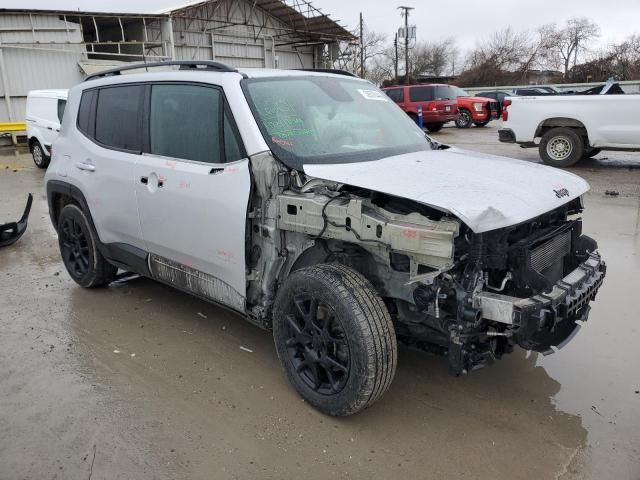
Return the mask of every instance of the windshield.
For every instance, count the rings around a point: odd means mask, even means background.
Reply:
[[[455,90],[456,96],[457,97],[468,97],[471,95],[463,89],[459,87],[455,86],[453,86],[451,87]]]
[[[276,157],[291,168],[301,170],[304,163],[343,163],[375,160],[394,155],[432,149],[432,143],[408,116],[390,99],[381,91],[369,83],[355,79],[317,76],[294,76],[243,80],[243,89],[258,124],[267,143]]]

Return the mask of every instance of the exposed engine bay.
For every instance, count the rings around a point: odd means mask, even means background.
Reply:
[[[459,374],[479,368],[512,351],[515,345],[547,354],[564,345],[579,329],[578,322],[587,321],[589,306],[605,276],[605,265],[598,255],[596,242],[582,233],[581,199],[577,198],[554,210],[523,223],[482,233],[475,233],[455,216],[416,202],[370,190],[309,177],[302,172],[287,169],[265,153],[251,162],[256,186],[251,202],[248,230],[251,236],[247,252],[249,276],[248,299],[255,322],[265,324],[279,282],[294,270],[319,263],[339,262],[364,274],[383,298],[392,316],[398,338],[407,344],[446,356],[452,373]]]

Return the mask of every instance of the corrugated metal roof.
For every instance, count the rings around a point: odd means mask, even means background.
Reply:
[[[55,15],[78,16],[89,15],[103,17],[135,17],[139,18],[143,17],[147,18],[162,17],[166,17],[166,14],[152,13],[136,13],[114,12],[67,10],[61,10],[55,9],[51,10],[43,9],[6,8],[5,8],[0,8],[0,14],[30,14]]]
[[[307,0],[251,0],[252,4],[291,27],[293,31],[318,39],[327,40],[354,40],[355,36],[349,31]],[[192,9],[211,3],[215,3],[219,0],[195,0],[175,7],[163,10],[157,14],[169,14],[175,16],[179,16]]]

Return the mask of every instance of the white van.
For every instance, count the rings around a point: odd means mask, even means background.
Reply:
[[[26,110],[26,117],[28,144],[36,166],[44,169],[49,165],[51,153],[51,145],[58,135],[67,99],[68,90],[58,89],[54,90],[36,90],[28,92]]]

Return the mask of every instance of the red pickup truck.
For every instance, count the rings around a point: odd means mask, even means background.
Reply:
[[[473,123],[478,127],[483,127],[488,124],[491,120],[498,118],[500,113],[499,102],[491,98],[470,96],[466,91],[453,85],[452,88],[456,93],[459,116],[455,123],[458,128],[469,128]]]
[[[437,132],[448,122],[458,120],[457,93],[452,86],[446,85],[432,84],[430,85],[395,86],[382,89],[387,95],[403,109],[414,121],[418,122],[418,106],[422,106],[423,124],[430,132]]]

